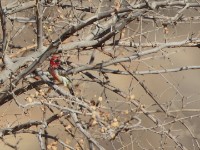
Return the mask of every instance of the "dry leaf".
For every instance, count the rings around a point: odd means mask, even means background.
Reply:
[[[67,138],[65,142],[68,146],[71,141],[68,139]],[[70,149],[66,147],[65,150],[70,150]]]
[[[45,108],[43,107],[41,107],[41,109],[44,113],[45,112]]]
[[[112,127],[119,127],[119,123],[117,119],[118,118],[114,118],[112,123],[111,124]]]
[[[99,112],[95,111],[93,111],[92,114],[92,118],[95,119],[98,117],[99,117]]]
[[[115,137],[115,134],[114,133],[110,133],[111,140],[112,139],[116,138]]]
[[[40,89],[39,92],[40,95],[43,96],[45,95],[44,90]]]
[[[79,142],[81,145],[84,144],[84,140],[82,139],[80,139]]]
[[[96,106],[91,106],[89,107],[93,110],[96,110]]]
[[[36,96],[34,94],[30,94],[30,97],[34,98]]]
[[[102,132],[100,133],[104,133],[108,130],[107,129],[106,127],[102,127],[100,131]]]
[[[42,27],[45,29],[48,27],[44,26]]]
[[[135,95],[133,93],[130,97],[131,100],[134,100],[135,99]]]
[[[168,34],[169,33],[169,29],[166,27],[164,27],[164,32],[163,30],[164,34]]]
[[[65,18],[64,15],[59,15],[59,18],[64,19]]]
[[[57,146],[53,146],[52,145],[51,150],[57,150],[58,149]]]
[[[115,9],[118,11],[119,10],[121,5],[119,0],[118,0],[116,1],[115,2]]]
[[[67,130],[69,130],[73,127],[71,125],[67,125],[65,128]]]
[[[96,118],[95,120],[94,118],[91,125],[94,126],[97,124]]]
[[[37,98],[39,94],[38,90],[37,92],[36,90],[34,97]]]
[[[79,140],[79,144],[78,143],[75,145],[75,148],[76,150],[82,150],[84,146],[84,140],[83,139]],[[79,145],[80,144],[80,145]]]
[[[51,145],[47,145],[47,149],[51,149]]]
[[[61,110],[60,115],[60,116],[64,116],[62,115],[64,114]]]
[[[125,109],[124,114],[128,115],[126,114],[129,114],[129,112],[130,111],[126,110]]]
[[[57,12],[61,14],[62,13],[60,9],[57,9]]]
[[[26,100],[31,103],[33,101],[31,97],[27,97]]]
[[[48,145],[47,144],[47,149],[52,150],[57,150],[58,149],[57,146],[57,142],[55,141],[53,142]]]
[[[104,98],[100,97],[97,99],[101,102],[103,99]]]
[[[125,36],[125,29],[123,29],[121,33],[121,38],[124,38]]]
[[[52,144],[53,146],[57,145],[58,142],[57,141],[53,141]]]

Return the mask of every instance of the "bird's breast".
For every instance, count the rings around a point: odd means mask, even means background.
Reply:
[[[50,74],[52,75],[54,79],[59,81],[59,79],[58,72],[54,69],[50,67],[49,70]]]

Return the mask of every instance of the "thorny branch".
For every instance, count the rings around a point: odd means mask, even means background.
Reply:
[[[2,7],[2,2],[0,2],[0,14],[1,20],[2,34],[3,32],[2,38],[3,36],[2,45],[2,51],[3,53],[6,49],[7,41],[7,37],[6,30],[7,32],[6,25],[6,18],[5,13]]]

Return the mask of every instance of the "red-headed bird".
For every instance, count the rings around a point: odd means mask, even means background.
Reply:
[[[74,92],[72,88],[72,83],[70,79],[65,75],[63,74],[64,70],[62,66],[61,65],[62,61],[61,63],[60,56],[53,55],[50,60],[50,65],[49,70],[50,74],[54,77],[53,78],[61,83],[63,83],[64,86],[67,86],[71,94],[74,95]]]

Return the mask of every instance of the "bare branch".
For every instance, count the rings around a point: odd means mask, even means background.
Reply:
[[[0,10],[1,24],[3,36],[2,34],[3,37],[2,50],[3,53],[6,49],[7,43],[7,35],[6,30],[7,32],[6,25],[6,18],[5,13],[2,7],[2,3],[0,0]]]
[[[38,50],[42,50],[43,46],[43,5],[41,0],[36,0],[37,9],[36,10],[37,24],[37,48]]]

